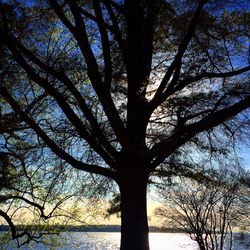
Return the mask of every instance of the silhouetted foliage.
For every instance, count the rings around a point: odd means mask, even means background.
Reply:
[[[205,250],[214,249],[212,250],[223,249],[234,249],[234,242],[233,229],[241,229],[249,225],[249,197],[249,188],[242,184],[239,180],[244,176],[250,174],[242,171],[232,170],[228,169],[220,169],[213,172],[217,175],[210,174],[206,181],[200,182],[186,178],[176,178],[174,183],[171,188],[161,192],[161,196],[165,205],[164,207],[159,207],[155,210],[155,214],[164,220],[164,226],[184,229],[189,235],[191,239],[197,242],[200,249]]]
[[[41,142],[44,146],[44,158],[48,155],[60,158],[64,165],[59,170],[71,168],[79,171],[79,180],[86,173],[97,176],[101,192],[107,191],[110,186],[106,179],[113,180],[118,184],[121,197],[121,249],[148,249],[148,228],[146,206],[147,184],[154,182],[154,176],[163,176],[170,177],[177,174],[196,174],[200,169],[193,164],[190,158],[198,148],[201,158],[214,157],[228,153],[228,149],[225,145],[234,145],[234,139],[243,134],[249,124],[248,109],[250,104],[249,87],[249,13],[244,2],[198,0],[190,1],[138,0],[140,1],[92,0],[67,1],[55,0],[42,1],[10,0],[1,2],[0,35],[2,59],[0,93],[14,113],[33,136],[28,140]],[[28,106],[43,95],[33,108]],[[25,133],[20,132],[19,136],[25,141]]]

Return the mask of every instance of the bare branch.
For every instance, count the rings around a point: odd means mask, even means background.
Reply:
[[[166,96],[166,93],[168,93],[169,89],[173,88],[178,79],[182,63],[181,64],[182,58],[193,36],[199,20],[203,8],[207,1],[208,0],[201,0],[203,1],[199,1],[199,3],[189,26],[187,33],[183,40],[180,44],[178,48],[178,51],[173,61],[169,67],[154,97],[151,102],[154,107],[156,107],[165,100]],[[174,72],[174,76],[166,91],[165,88]]]
[[[37,134],[55,154],[64,160],[75,168],[81,170],[91,173],[103,175],[110,178],[115,179],[116,177],[115,172],[111,170],[95,165],[91,165],[86,163],[80,162],[60,148],[55,142],[51,140],[41,128],[37,125],[35,121],[28,116],[21,108],[18,103],[14,100],[5,87],[1,86],[0,87],[1,92],[4,97],[10,104],[15,111]]]
[[[250,107],[250,97],[248,97],[234,104],[229,107],[224,108],[218,111],[212,113],[208,115],[204,118],[197,122],[186,126],[180,131],[174,134],[170,137],[154,145],[151,150],[151,155],[152,163],[150,168],[150,172],[163,161],[167,157],[171,154],[182,145],[197,134],[201,132],[212,128],[217,126],[230,118],[235,116]]]

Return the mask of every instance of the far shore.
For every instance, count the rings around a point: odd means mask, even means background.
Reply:
[[[77,226],[73,226],[73,225],[65,227],[60,225],[55,225],[54,228],[62,231],[73,232],[120,232],[121,227],[119,226],[121,225],[95,225]],[[153,226],[149,227],[149,229],[150,232],[156,232],[161,233],[159,232],[166,233],[183,233],[184,231],[180,229],[166,228],[165,228]],[[6,225],[0,225],[0,232],[7,231],[9,231],[10,228]],[[17,225],[17,230],[22,230],[20,226],[19,228]],[[32,228],[32,227],[36,228],[36,226],[34,225],[29,226]]]

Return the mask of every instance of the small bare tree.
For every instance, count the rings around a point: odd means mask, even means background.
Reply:
[[[191,239],[196,241],[201,250],[223,250],[226,244],[228,249],[232,249],[233,245],[233,228],[240,226],[249,209],[247,202],[247,196],[249,196],[249,191],[246,190],[246,186],[242,182],[242,177],[231,173],[229,174],[222,171],[218,173],[213,172],[213,176],[204,176],[203,181],[199,182],[195,180],[182,177],[177,178],[175,183],[170,192],[163,192],[161,193],[166,206],[157,208],[155,212],[157,215],[165,218],[165,225],[182,228],[188,233]]]

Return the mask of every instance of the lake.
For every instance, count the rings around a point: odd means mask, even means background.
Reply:
[[[65,238],[65,240],[61,240],[57,247],[52,249],[59,250],[74,250],[78,249],[85,250],[119,250],[120,233],[116,233],[92,232],[87,233],[85,232],[73,232],[66,234],[65,232],[63,235]],[[198,250],[197,244],[193,241],[186,235],[182,233],[150,233],[149,237],[151,250]],[[18,249],[24,250],[51,250],[51,247],[47,247],[42,244],[35,244],[31,246],[26,246]],[[237,245],[233,250],[245,250],[250,248],[243,245]],[[6,250],[14,250],[19,248],[13,246],[9,246]]]

